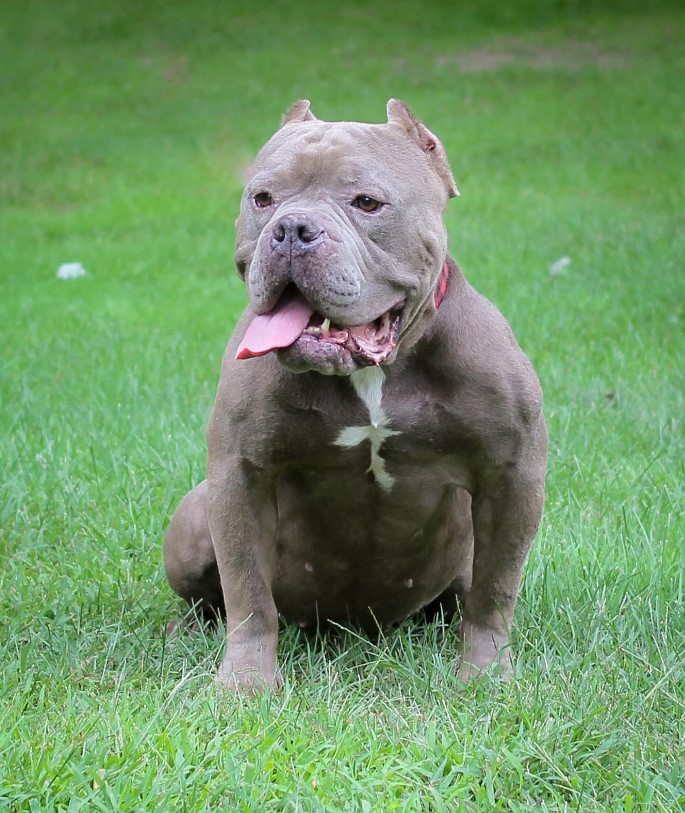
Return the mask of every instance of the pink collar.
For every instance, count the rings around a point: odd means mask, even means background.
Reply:
[[[448,263],[445,261],[439,277],[437,285],[434,292],[434,305],[437,310],[445,296],[446,295],[450,270]]]

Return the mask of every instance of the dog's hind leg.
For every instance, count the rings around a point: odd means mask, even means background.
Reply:
[[[165,537],[163,550],[166,575],[170,585],[188,604],[194,607],[202,620],[212,623],[224,614],[224,600],[206,511],[207,493],[207,484],[204,480],[182,499],[173,516]],[[177,625],[172,621],[167,628],[167,632],[172,632]]]

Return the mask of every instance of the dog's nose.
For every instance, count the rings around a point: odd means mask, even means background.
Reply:
[[[300,214],[291,214],[283,217],[272,227],[272,238],[275,243],[288,243],[294,246],[299,244],[302,248],[313,248],[325,238],[325,229],[311,216]]]

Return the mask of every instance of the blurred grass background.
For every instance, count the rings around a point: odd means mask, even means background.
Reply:
[[[0,8],[0,556],[1,658],[0,808],[12,810],[664,810],[684,809],[683,741],[685,385],[685,10],[676,2],[391,2],[361,3],[113,2],[7,0]],[[402,98],[443,139],[462,195],[447,210],[451,250],[472,283],[503,310],[542,378],[551,438],[546,518],[528,567],[518,614],[518,680],[508,688],[472,687],[461,696],[453,679],[454,643],[450,631],[406,625],[380,644],[355,640],[317,646],[286,630],[282,646],[287,692],[278,699],[219,701],[208,686],[221,638],[164,641],[160,629],[182,609],[162,578],[161,539],[170,513],[183,492],[204,476],[204,428],[214,395],[223,347],[246,298],[232,265],[233,226],[245,169],[293,99],[309,97],[319,118],[381,121],[390,96]],[[56,268],[69,260],[83,262],[90,276],[71,282],[57,281]],[[572,260],[561,274],[548,271],[561,256]]]

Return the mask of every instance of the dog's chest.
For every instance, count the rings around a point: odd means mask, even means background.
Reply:
[[[368,423],[348,425],[339,432],[333,443],[341,448],[351,448],[364,444],[368,447],[369,465],[367,471],[384,491],[390,491],[395,483],[395,478],[387,469],[382,447],[388,439],[400,434],[400,430],[392,427],[390,419],[383,406],[383,386],[385,382],[385,372],[379,367],[366,367],[350,375],[351,383],[368,412]]]
[[[264,471],[279,479],[311,479],[318,483],[328,482],[332,488],[359,489],[357,493],[380,496],[402,499],[406,478],[414,480],[420,471],[422,479],[435,476],[444,483],[455,482],[454,466],[459,451],[452,448],[450,429],[452,423],[440,396],[419,376],[398,376],[379,367],[366,367],[347,377],[330,377],[312,374],[311,378],[291,377],[286,388],[275,391],[270,420],[262,423],[262,431],[251,434],[248,439],[254,446],[254,457],[263,461]]]

